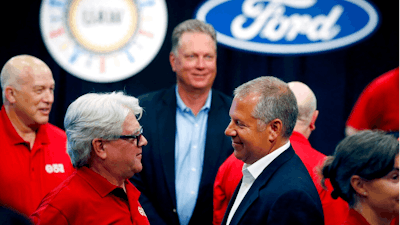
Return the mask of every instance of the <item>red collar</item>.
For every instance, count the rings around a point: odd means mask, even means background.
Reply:
[[[3,105],[0,111],[0,127],[4,132],[4,134],[8,136],[8,140],[10,140],[13,145],[27,143],[29,147],[29,143],[23,140],[22,138],[17,132],[10,120]],[[36,134],[35,145],[37,140],[40,140],[42,145],[50,143],[47,134],[46,128],[47,128],[46,124],[40,126]]]

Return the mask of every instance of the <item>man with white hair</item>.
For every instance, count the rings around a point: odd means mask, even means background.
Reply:
[[[73,168],[66,152],[66,136],[64,131],[48,123],[50,113],[54,99],[53,93],[55,85],[51,70],[41,59],[28,55],[18,55],[7,61],[1,71],[1,83],[3,103],[0,113],[0,138],[2,142],[0,164],[0,203],[21,213],[28,216],[35,210],[44,196],[72,173]]]
[[[138,120],[141,116],[143,111],[135,97],[125,95],[121,92],[99,94],[92,93],[81,96],[68,107],[64,120],[64,124],[67,136],[67,151],[71,158],[73,165],[77,170],[68,178],[46,196],[42,201],[36,212],[30,217],[35,224],[55,224],[59,225],[86,224],[138,224],[148,225],[149,221],[143,209],[139,203],[140,192],[132,185],[128,179],[142,170],[141,160],[142,156],[142,147],[147,145],[147,139],[142,135],[143,129]]]

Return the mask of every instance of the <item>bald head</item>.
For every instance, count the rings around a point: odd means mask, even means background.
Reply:
[[[289,87],[292,91],[294,94],[296,98],[299,110],[299,115],[298,119],[305,121],[309,121],[311,118],[313,113],[316,109],[317,105],[316,98],[312,90],[305,84],[301,82],[295,81],[294,82],[290,82],[288,83]]]
[[[315,128],[315,122],[318,115],[316,98],[312,90],[305,84],[297,81],[293,81],[288,83],[289,88],[291,89],[295,96],[298,104],[299,113],[296,124],[294,130],[299,132],[303,134],[307,139],[311,133]]]
[[[27,55],[18,55],[8,60],[4,66],[1,71],[1,84],[3,100],[3,104],[6,100],[5,96],[5,90],[7,86],[11,86],[19,90],[21,85],[22,85],[30,80],[25,78],[32,74],[46,74],[51,73],[50,68],[41,60],[33,56]]]

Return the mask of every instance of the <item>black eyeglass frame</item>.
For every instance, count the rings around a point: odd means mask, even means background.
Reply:
[[[139,148],[140,138],[143,134],[143,127],[141,127],[139,132],[141,132],[137,135],[122,135],[117,138],[121,139],[125,139],[123,140],[132,139],[136,139],[137,141],[137,145]]]

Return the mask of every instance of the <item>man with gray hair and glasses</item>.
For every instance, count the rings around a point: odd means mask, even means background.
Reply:
[[[68,178],[44,198],[37,210],[30,218],[37,224],[149,224],[147,217],[138,200],[141,193],[127,179],[142,170],[141,160],[142,156],[142,147],[147,145],[147,139],[142,135],[143,129],[138,121],[143,113],[136,98],[125,95],[121,92],[115,92],[101,94],[91,93],[81,96],[68,107],[64,120],[64,124],[67,136],[67,150],[73,165],[78,170]]]

